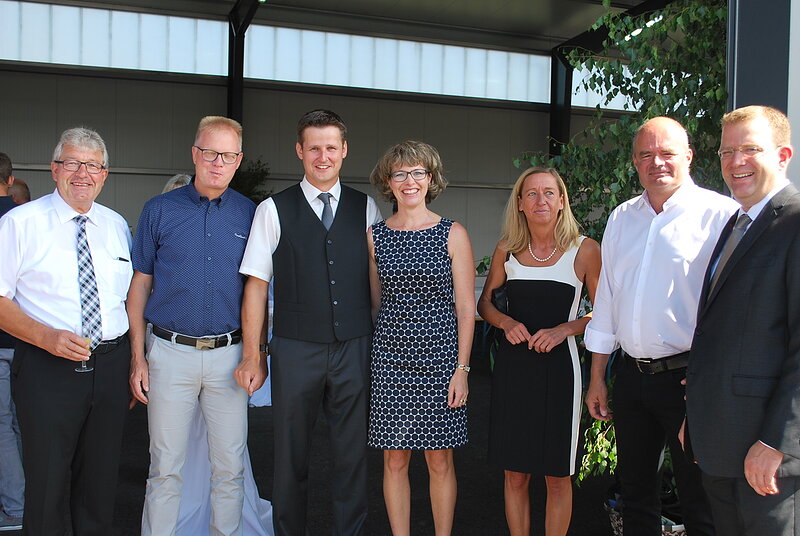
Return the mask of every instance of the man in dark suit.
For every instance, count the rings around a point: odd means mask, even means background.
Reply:
[[[800,513],[800,505],[794,497],[800,483],[800,194],[787,178],[787,168],[793,153],[788,118],[776,109],[762,106],[750,106],[730,112],[723,117],[719,155],[724,179],[741,208],[725,227],[712,255],[702,292],[687,378],[687,413],[692,449],[702,472],[718,534],[758,536],[796,534],[795,519]]]

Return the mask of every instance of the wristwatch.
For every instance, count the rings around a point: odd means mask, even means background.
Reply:
[[[269,345],[265,343],[266,344],[260,344],[259,349],[260,352],[264,353],[269,354]]]
[[[468,365],[461,364],[457,364],[456,369],[458,369],[462,370],[467,373],[469,373],[471,369],[472,368]]]

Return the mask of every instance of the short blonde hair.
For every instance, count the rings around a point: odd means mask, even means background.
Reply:
[[[221,116],[206,116],[201,119],[198,125],[195,138],[195,144],[197,143],[200,137],[205,131],[216,130],[227,128],[233,130],[237,135],[239,143],[239,151],[242,150],[243,131],[242,126],[239,122],[229,118]]]
[[[394,197],[389,184],[391,172],[402,166],[410,166],[419,165],[429,172],[431,176],[425,200],[428,204],[439,196],[446,188],[447,182],[443,174],[443,167],[439,153],[433,146],[423,142],[412,140],[407,140],[389,148],[377,163],[370,175],[370,180],[384,200],[393,201]]]
[[[722,117],[721,124],[722,127],[741,123],[753,120],[762,117],[766,119],[771,128],[773,141],[777,146],[785,146],[791,144],[791,128],[790,123],[786,115],[777,109],[769,106],[752,105],[736,109],[727,113]]]
[[[574,216],[570,206],[568,193],[563,179],[555,168],[547,167],[531,167],[522,172],[515,183],[506,205],[503,229],[501,239],[505,243],[507,251],[514,253],[518,253],[526,249],[531,239],[526,217],[523,212],[519,210],[519,202],[525,181],[531,175],[542,173],[550,174],[557,182],[559,193],[563,199],[564,208],[559,212],[555,230],[556,247],[563,252],[576,245],[581,232],[580,226]]]

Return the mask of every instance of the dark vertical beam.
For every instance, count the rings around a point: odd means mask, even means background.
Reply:
[[[786,112],[788,107],[789,75],[790,14],[791,0],[771,0],[767,2],[756,0],[729,0],[728,7],[729,18],[728,23],[727,67],[728,110],[753,104],[768,105]]]
[[[227,116],[242,123],[243,113],[243,84],[245,35],[259,4],[259,0],[237,0],[228,16],[229,25],[228,87],[227,98]]]
[[[571,136],[571,106],[573,69],[559,49],[554,49],[551,53],[551,96],[550,119],[550,130],[548,147],[550,156],[561,155],[562,144],[568,142]]]

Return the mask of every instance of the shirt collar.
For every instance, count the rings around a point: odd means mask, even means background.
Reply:
[[[200,204],[204,199],[208,201],[208,198],[200,195],[195,186],[195,177],[193,174],[192,178],[187,187],[182,189],[195,204]],[[221,206],[229,196],[230,187],[228,187],[219,197],[214,200],[209,200],[209,202],[216,202]]]
[[[761,213],[768,202],[780,191],[790,184],[789,178],[783,177],[785,178],[778,179],[774,188],[757,203],[755,204],[746,212],[751,220],[754,221]],[[741,207],[736,215],[740,215],[746,213]]]
[[[687,177],[683,184],[664,202],[663,211],[667,210],[673,206],[679,205],[683,205],[689,202],[693,199],[693,190],[698,188],[691,177]],[[653,210],[647,191],[645,191],[636,203],[637,208],[646,208]]]
[[[81,214],[68,204],[60,195],[56,187],[51,198],[52,204],[61,223],[65,223],[70,220]],[[93,202],[89,210],[83,215],[87,216],[88,221],[96,225],[98,223],[95,221],[97,212],[95,208],[96,204]]]
[[[318,189],[309,182],[305,176],[304,176],[300,184],[301,189],[306,199],[309,203],[319,196],[323,191]],[[327,191],[332,195],[333,199],[338,201],[340,199],[341,189],[341,182],[337,179],[336,183]]]

